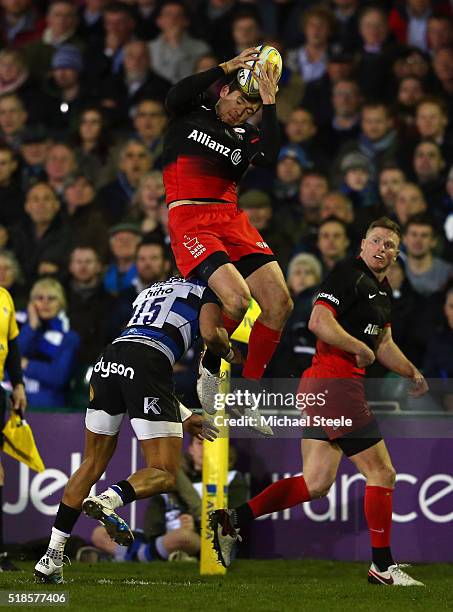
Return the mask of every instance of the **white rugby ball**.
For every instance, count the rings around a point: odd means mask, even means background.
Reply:
[[[254,70],[259,72],[268,62],[278,67],[278,80],[280,79],[282,72],[282,59],[278,50],[272,46],[266,45],[261,45],[256,48],[259,53],[257,59],[246,63],[250,65],[250,69],[241,68],[237,74],[237,78],[241,91],[247,96],[253,98],[259,98],[259,84],[253,73]]]

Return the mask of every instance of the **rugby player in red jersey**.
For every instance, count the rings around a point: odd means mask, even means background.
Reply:
[[[231,335],[243,318],[253,295],[262,311],[254,325],[250,337],[248,354],[243,370],[243,377],[255,380],[260,379],[276,348],[284,325],[292,308],[292,303],[280,268],[270,248],[249,221],[246,214],[237,208],[237,184],[250,165],[272,166],[277,160],[279,149],[279,132],[275,106],[278,74],[270,64],[258,76],[260,99],[248,99],[240,90],[235,77],[237,70],[258,56],[256,49],[251,48],[219,66],[183,79],[169,91],[166,104],[171,116],[164,144],[163,171],[169,215],[169,234],[178,269],[185,276],[194,275],[207,282],[223,304],[225,327]],[[229,83],[221,87],[219,100],[214,104],[209,103],[205,93],[212,84],[229,74]],[[221,363],[206,352],[200,372],[206,376],[219,370]],[[203,387],[202,406],[212,412],[213,396],[217,386]],[[261,131],[246,121],[261,108],[262,112]]]
[[[384,216],[371,224],[361,244],[360,256],[354,261],[339,264],[321,286],[312,311],[308,327],[317,337],[317,349],[311,367],[305,371],[298,392],[319,394],[329,390],[328,400],[306,410],[309,416],[321,415],[328,418],[350,417],[351,427],[339,426],[310,427],[302,441],[303,475],[277,481],[246,503],[234,510],[216,510],[211,516],[215,546],[219,559],[225,566],[229,565],[232,544],[240,537],[239,530],[257,517],[325,496],[333,483],[343,454],[349,458],[366,480],[364,508],[372,545],[372,562],[367,576],[370,583],[388,585],[419,586],[423,584],[413,579],[394,562],[390,546],[392,511],[392,496],[395,480],[395,471],[377,423],[367,404],[362,380],[367,367],[376,359],[388,369],[412,381],[411,395],[419,397],[429,389],[424,377],[404,355],[392,339],[391,328],[391,289],[384,274],[396,258],[401,237],[399,226]]]

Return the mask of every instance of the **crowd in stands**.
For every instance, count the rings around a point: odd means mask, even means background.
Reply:
[[[281,151],[273,172],[251,168],[239,186],[239,203],[278,257],[296,305],[267,374],[271,376],[299,376],[314,354],[315,339],[306,326],[317,287],[339,260],[356,255],[367,224],[384,214],[398,222],[403,230],[401,254],[388,273],[394,296],[393,334],[403,350],[427,376],[446,379],[453,376],[453,0],[329,0],[129,0],[125,2],[102,0],[0,0],[0,285],[10,290],[17,308],[26,385],[30,406],[71,406],[70,382],[86,373],[105,344],[114,338],[128,321],[134,296],[149,283],[166,279],[175,272],[168,234],[162,170],[163,139],[169,118],[164,101],[169,88],[180,79],[231,58],[244,49],[265,42],[280,49],[284,66],[276,101],[281,130]],[[175,370],[177,385],[189,403],[195,402],[196,351],[192,351]],[[208,92],[215,98],[220,82]],[[259,112],[251,121],[259,124]]]

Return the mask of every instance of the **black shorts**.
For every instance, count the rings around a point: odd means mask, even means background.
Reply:
[[[375,418],[364,426],[354,431],[345,434],[331,441],[323,428],[318,426],[308,427],[303,428],[303,439],[313,439],[330,442],[339,446],[345,456],[350,457],[359,453],[375,445],[382,440],[382,438],[379,426]]]
[[[115,435],[119,432],[123,417],[127,413],[137,438],[141,440],[163,437],[182,437],[183,433],[179,403],[174,394],[173,371],[168,358],[160,351],[141,343],[129,341],[121,341],[108,345],[94,366],[90,382],[90,401],[86,416],[86,428],[94,433],[109,435]]]

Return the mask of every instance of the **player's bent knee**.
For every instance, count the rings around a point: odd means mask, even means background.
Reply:
[[[235,320],[242,320],[249,306],[251,296],[249,292],[237,293],[233,292],[222,300],[223,305],[226,311],[232,315]]]
[[[310,495],[312,499],[316,499],[321,498],[327,496],[333,483],[333,479],[330,478],[326,479],[317,479],[309,480],[305,477],[306,482]]]

